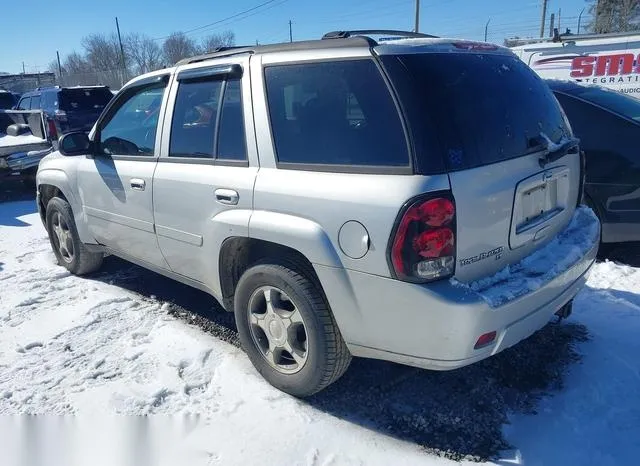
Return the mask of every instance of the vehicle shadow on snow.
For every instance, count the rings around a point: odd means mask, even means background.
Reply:
[[[319,410],[370,429],[422,446],[429,452],[454,459],[488,460],[511,447],[502,436],[502,428],[511,413],[535,414],[537,401],[545,395],[562,388],[563,377],[568,367],[580,359],[574,344],[588,339],[585,326],[570,322],[552,323],[522,343],[482,362],[451,372],[427,371],[376,360],[355,359],[346,374],[334,385],[304,401]],[[170,313],[230,343],[239,346],[233,315],[223,311],[214,299],[207,294],[109,256],[102,271],[91,278],[132,290],[144,296],[171,302]]]
[[[37,207],[34,200],[27,200],[29,201],[24,201],[5,203],[0,203],[0,226],[15,226],[20,227],[28,226],[32,225],[21,220],[20,221],[19,217],[37,212]]]
[[[601,245],[600,250],[598,255],[601,260],[607,259],[616,262],[634,267],[640,267],[640,242],[633,242],[629,243],[625,243],[606,245]]]
[[[29,226],[29,224],[20,220],[19,217],[36,212],[37,208],[35,201],[35,188],[24,184],[19,181],[5,179],[0,181],[0,226]]]

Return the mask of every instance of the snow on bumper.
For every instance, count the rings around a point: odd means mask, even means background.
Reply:
[[[492,307],[498,307],[541,288],[554,279],[568,270],[581,260],[599,242],[600,226],[598,219],[590,208],[582,206],[577,208],[569,225],[549,243],[517,263],[510,265],[493,275],[470,283],[463,283],[451,278],[451,283],[455,286],[467,288],[480,296]]]

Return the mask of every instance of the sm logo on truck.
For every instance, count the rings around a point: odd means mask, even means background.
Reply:
[[[581,56],[573,58],[570,75],[574,78],[586,78],[594,76],[598,77],[605,76],[615,76],[626,75],[634,73],[640,73],[640,54],[637,61],[635,54],[626,54],[605,55],[595,56]]]

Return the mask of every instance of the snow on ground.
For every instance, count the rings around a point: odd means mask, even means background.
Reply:
[[[174,317],[172,305],[149,294],[137,293],[122,286],[132,280],[153,281],[155,274],[136,276],[106,271],[87,278],[74,277],[56,265],[33,201],[0,203],[0,414],[45,413],[75,413],[78,426],[97,424],[118,432],[118,420],[104,414],[178,414],[184,429],[155,444],[149,454],[159,460],[147,464],[251,464],[300,465],[453,464],[424,450],[448,450],[451,457],[480,456],[503,445],[495,463],[536,465],[637,464],[640,453],[640,269],[607,262],[597,264],[585,289],[576,300],[571,324],[549,326],[527,341],[487,361],[451,373],[432,373],[390,364],[356,360],[344,379],[310,401],[299,401],[275,390],[260,378],[240,349]],[[122,450],[102,448],[102,463],[96,463],[91,447],[102,437],[84,434],[86,456],[75,464],[125,464],[114,459]],[[30,446],[24,427],[7,430],[14,453]],[[187,295],[186,301],[204,298],[197,293]],[[580,342],[583,324],[590,337]],[[575,360],[574,345],[582,360]]]
[[[36,213],[34,202],[27,201],[0,205],[0,414],[18,413],[145,414],[159,413],[200,414],[204,419],[185,441],[186,449],[192,444],[208,453],[190,460],[190,465],[213,464],[211,457],[223,465],[242,464],[307,465],[342,464],[447,464],[446,460],[427,455],[417,446],[388,438],[316,410],[302,402],[277,391],[261,379],[241,350],[218,340],[168,315],[167,304],[147,299],[100,280],[74,277],[55,264],[45,232]],[[262,457],[267,460],[251,462]]]
[[[587,283],[588,287],[577,297],[574,306],[575,317],[588,328],[590,339],[579,348],[584,356],[581,364],[573,366],[565,382],[565,388],[558,395],[541,400],[538,416],[514,418],[507,430],[507,438],[519,448],[528,465],[562,464],[567,465],[634,465],[640,463],[640,269],[608,262],[596,264]]]

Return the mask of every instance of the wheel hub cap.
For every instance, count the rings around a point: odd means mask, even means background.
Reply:
[[[249,299],[248,314],[250,331],[253,342],[269,365],[279,372],[286,374],[293,374],[302,369],[308,357],[306,328],[302,315],[295,304],[284,291],[272,286],[265,286],[256,290]]]
[[[273,317],[275,318],[270,318],[267,326],[270,336],[276,344],[281,345],[286,341],[286,335],[285,326],[281,318]]]
[[[57,249],[60,255],[65,262],[70,263],[73,261],[74,255],[74,251],[72,237],[69,227],[65,220],[59,212],[55,212],[52,218],[52,227],[56,242]]]

